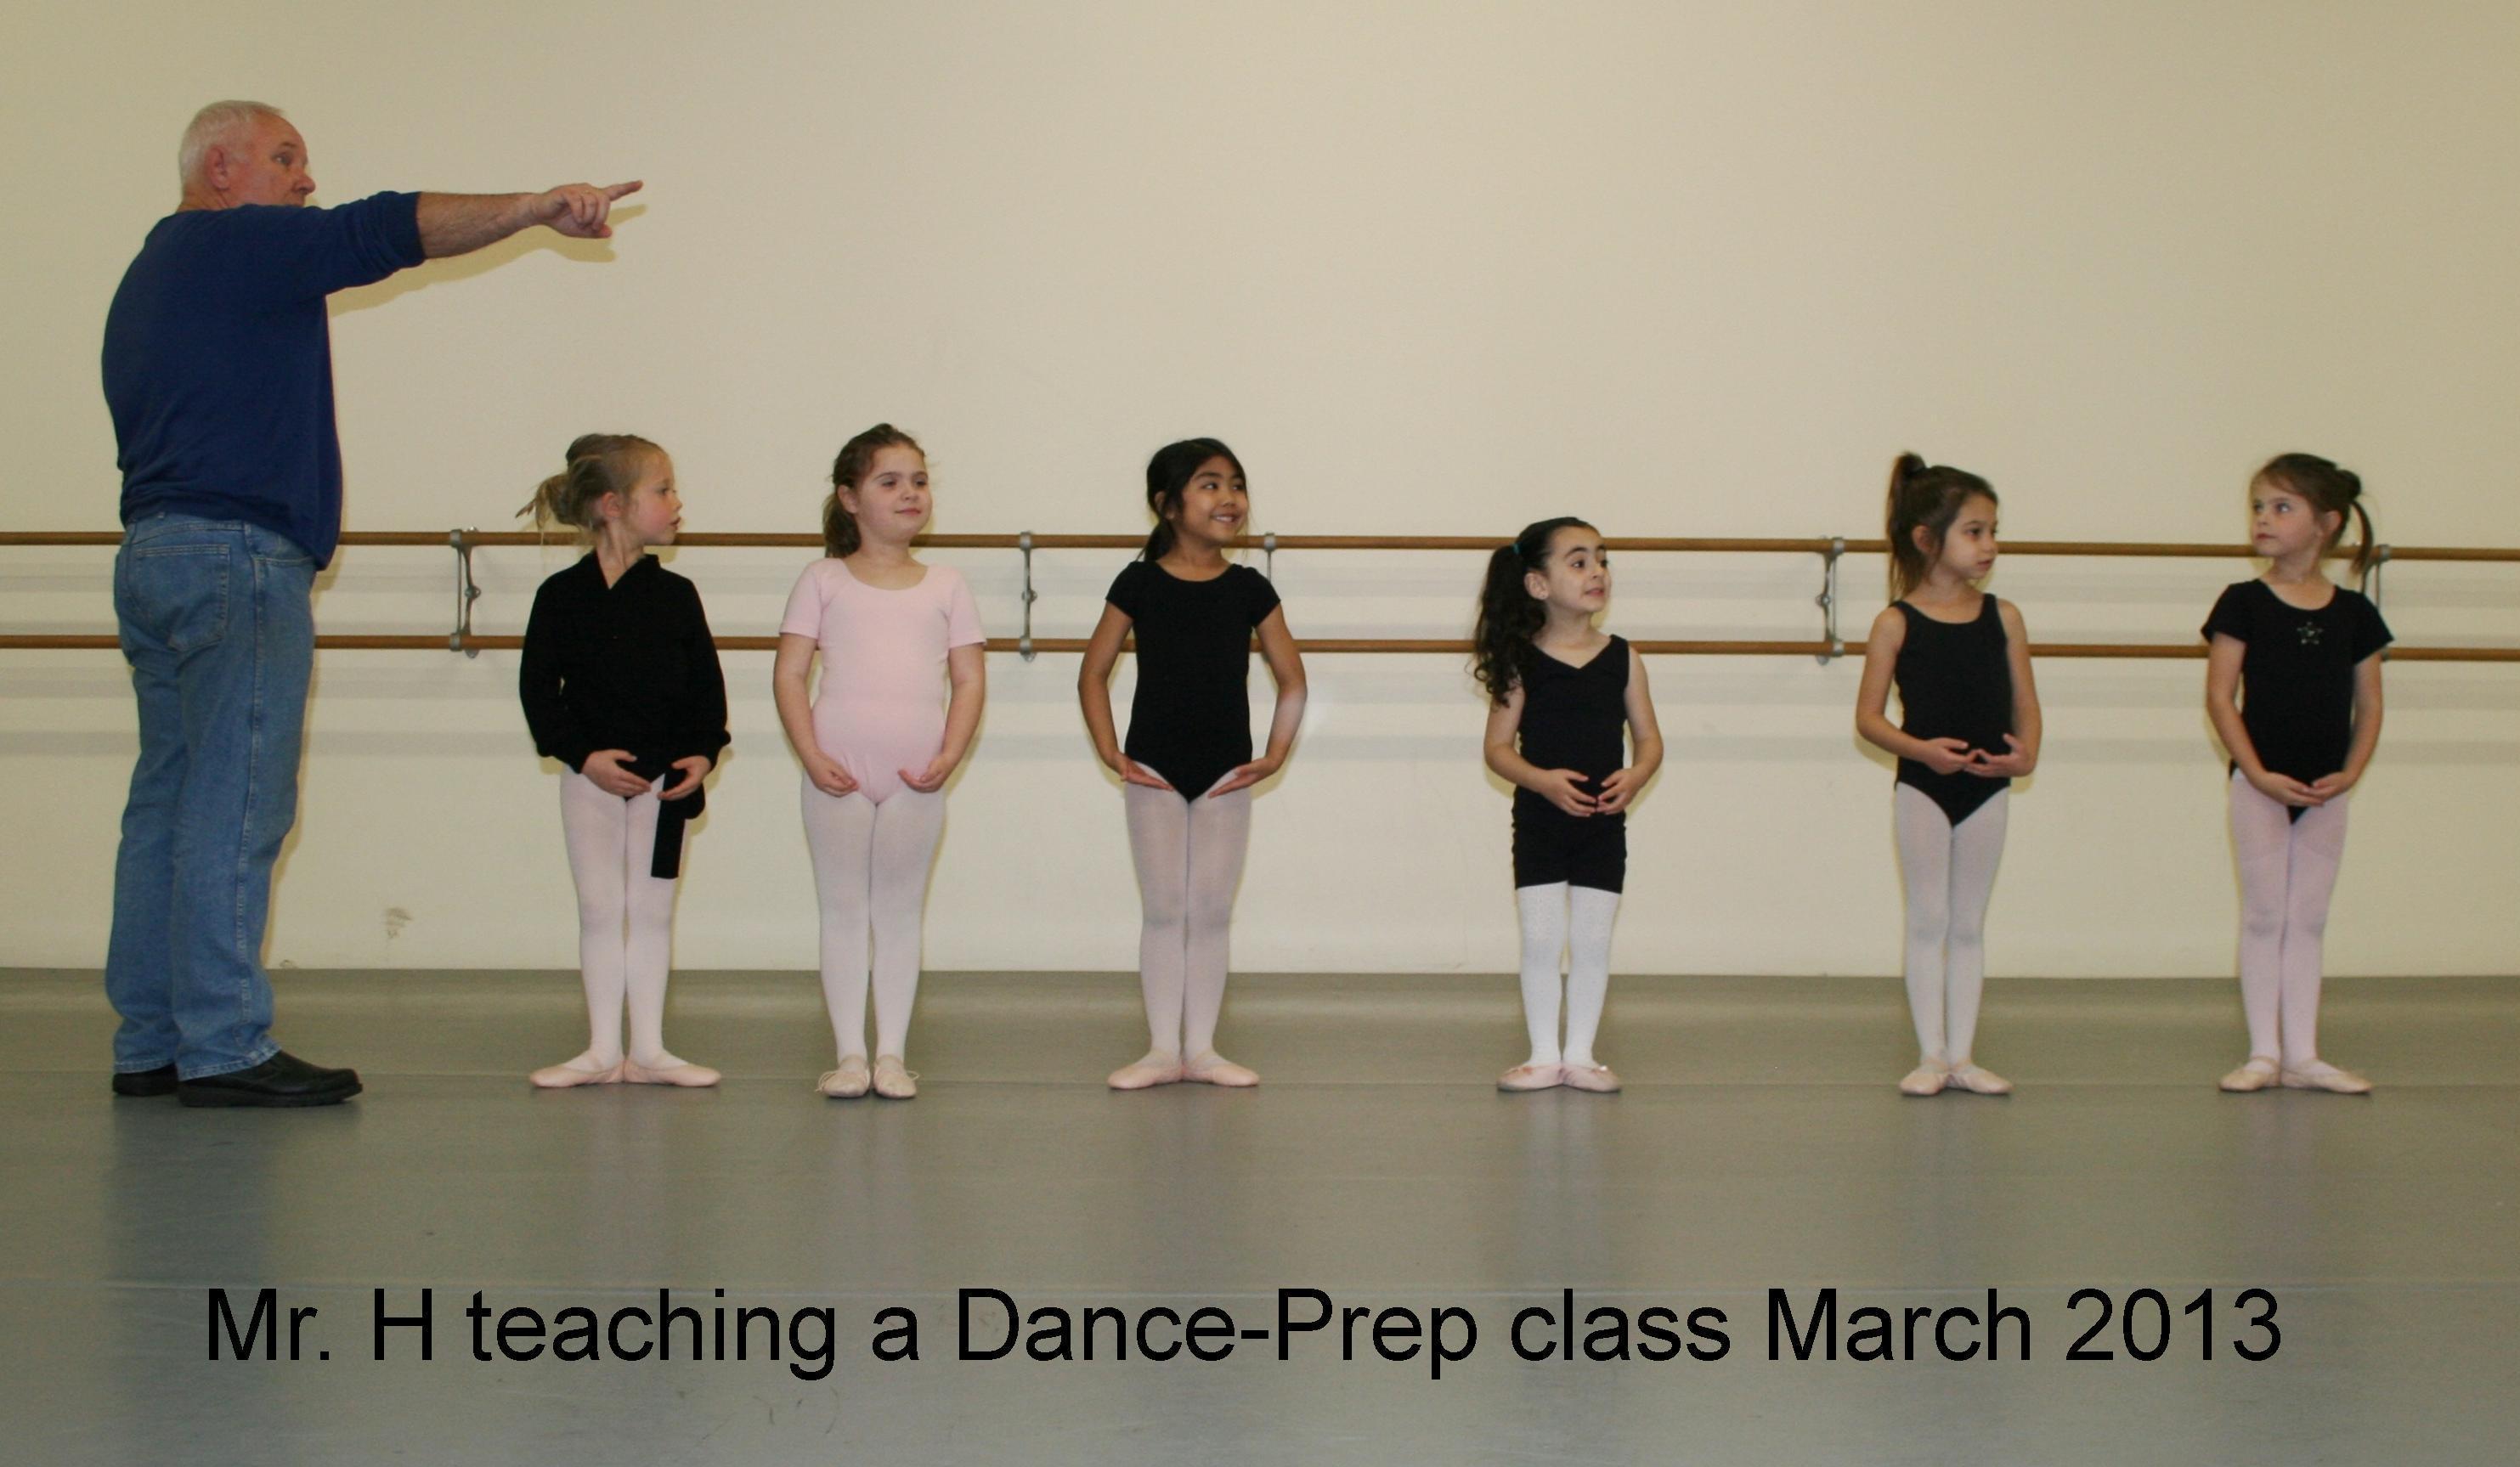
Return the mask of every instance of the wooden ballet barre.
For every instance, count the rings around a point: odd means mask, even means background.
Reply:
[[[1611,537],[1603,543],[1613,551],[1694,554],[1886,554],[1886,541],[1875,539],[1716,537]],[[1506,542],[1493,537],[1460,536],[1263,535],[1234,541],[1239,549],[1490,552]],[[2005,541],[2001,553],[2011,556],[2246,559],[2252,553],[2246,544],[2029,541]],[[475,547],[567,545],[571,537],[523,531],[354,531],[341,534],[341,546],[444,548],[457,542]],[[1022,549],[1026,540],[1036,550],[1138,550],[1145,536],[1101,534],[936,534],[919,536],[916,545],[943,549]],[[777,532],[690,532],[677,537],[677,545],[699,548],[820,549],[819,534]],[[2385,546],[2389,560],[2520,564],[2520,548]],[[122,541],[120,531],[0,531],[0,547],[113,547]]]
[[[1603,542],[1607,550],[1637,553],[1716,554],[1887,554],[1887,541],[1812,538],[1683,537],[1610,537]],[[1506,542],[1491,537],[1425,536],[1264,535],[1243,537],[1232,543],[1236,549],[1264,551],[1425,551],[1489,553]],[[2062,556],[2228,558],[2247,559],[2252,550],[2245,544],[2023,541],[2002,543],[2002,554]],[[1098,534],[934,534],[919,536],[913,544],[937,549],[1023,549],[1026,538],[1033,550],[1141,550],[1145,536]],[[698,548],[821,549],[822,537],[805,533],[692,532],[677,536],[676,545]],[[2520,548],[2393,547],[2386,548],[2389,559],[2520,563]],[[466,540],[476,546],[529,546],[553,539],[528,532],[466,532]],[[390,533],[390,539],[344,534],[341,544],[445,545],[445,535]]]
[[[1886,554],[1886,541],[1837,538],[1718,537],[1633,537],[1607,539],[1610,549],[1639,553],[1820,555],[1824,564],[1822,640],[1644,640],[1633,644],[1648,655],[1724,656],[1811,656],[1822,663],[1863,652],[1838,635],[1838,565],[1848,554]],[[521,646],[519,638],[472,633],[471,607],[480,595],[470,557],[476,548],[567,545],[574,538],[540,531],[366,531],[343,533],[342,546],[452,549],[456,557],[454,629],[447,635],[339,634],[318,636],[315,645],[328,650],[449,650],[469,655]],[[1024,556],[1022,636],[988,641],[989,651],[1015,653],[1028,661],[1041,652],[1082,652],[1085,640],[1032,636],[1032,553],[1045,550],[1137,551],[1145,542],[1135,535],[1020,533],[1014,534],[929,534],[914,542],[926,548],[1018,550]],[[1280,550],[1492,552],[1501,543],[1486,536],[1260,535],[1233,542],[1271,557]],[[2006,555],[2247,559],[2248,547],[2218,544],[2028,541],[2005,544]],[[2379,546],[2364,586],[2376,602],[2384,564],[2398,560],[2520,564],[2520,548],[2399,547]],[[2200,644],[2035,644],[2033,656],[2054,659],[2194,659],[2205,654]],[[1368,639],[1299,640],[1301,650],[1326,654],[1467,655],[1470,645],[1462,640]],[[788,532],[695,532],[678,537],[677,545],[696,548],[820,550],[820,535]],[[2387,654],[2395,661],[2520,663],[2520,647],[2398,646]],[[103,634],[0,634],[0,650],[117,650],[118,639]],[[118,531],[0,531],[0,547],[111,547],[122,540]],[[720,637],[715,643],[724,652],[776,650],[776,637]]]
[[[1631,644],[1642,654],[1660,656],[1821,656],[1831,653],[1830,644],[1807,641],[1633,640]],[[2033,644],[2032,656],[2045,659],[2194,660],[2206,655],[2202,644]],[[1463,640],[1359,639],[1298,639],[1298,648],[1305,653],[1468,655],[1471,644]],[[389,634],[327,634],[315,638],[318,650],[450,650],[450,639],[440,635]],[[2520,647],[2391,646],[2386,653],[2392,662],[2520,663]],[[0,650],[117,650],[118,639],[111,634],[0,635]],[[459,651],[517,650],[523,645],[520,635],[476,635],[463,637]],[[719,636],[714,643],[721,651],[776,651],[778,637]],[[1029,646],[1035,652],[1081,653],[1089,644],[1083,638],[1034,638]],[[1019,638],[992,638],[984,645],[989,652],[1019,653],[1024,645]],[[1866,649],[1857,644],[1834,654],[1860,658]]]

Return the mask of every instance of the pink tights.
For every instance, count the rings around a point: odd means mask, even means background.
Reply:
[[[653,788],[628,801],[605,791],[582,775],[570,771],[561,781],[562,816],[569,864],[577,895],[581,969],[592,1040],[579,1067],[602,1069],[623,1058],[621,1031],[625,1000],[629,1023],[629,1058],[642,1065],[660,1067],[672,1060],[661,1044],[661,1022],[670,958],[671,927],[677,881],[650,875],[660,802]]]
[[[2235,771],[2230,780],[2230,821],[2240,884],[2242,908],[2238,958],[2240,985],[2252,1054],[2275,1058],[2286,1068],[2298,1068],[2317,1058],[2317,1022],[2322,975],[2322,942],[2330,896],[2338,874],[2347,823],[2347,806],[2343,797],[2305,811],[2294,821],[2287,806],[2260,792]]]
[[[865,1056],[870,972],[873,980],[877,1055],[902,1056],[922,968],[922,927],[926,888],[945,815],[945,794],[899,787],[878,804],[860,792],[834,798],[807,781],[802,790],[803,819],[820,896],[822,983],[839,1057]]]

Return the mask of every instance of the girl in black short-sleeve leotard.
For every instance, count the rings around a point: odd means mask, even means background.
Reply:
[[[2338,546],[2350,516],[2362,523],[2355,568],[2366,568],[2375,545],[2358,475],[2315,455],[2285,454],[2266,464],[2251,483],[2253,552],[2271,561],[2266,576],[2227,588],[2202,630],[2208,642],[2207,710],[2229,754],[2228,810],[2243,900],[2238,968],[2251,1053],[2220,1082],[2226,1090],[2248,1091],[2273,1086],[2366,1093],[2369,1082],[2318,1057],[2317,1034],[2327,907],[2341,861],[2348,798],[2376,747],[2381,712],[2381,651],[2392,636],[2370,600],[2329,581],[2320,566]]]
[[[1135,1089],[1183,1081],[1240,1087],[1257,1084],[1257,1074],[1217,1054],[1213,1043],[1228,973],[1227,930],[1248,842],[1251,787],[1282,767],[1300,722],[1305,692],[1303,665],[1267,578],[1223,556],[1247,523],[1248,496],[1240,463],[1221,441],[1195,439],[1168,445],[1148,464],[1147,497],[1157,522],[1144,555],[1116,577],[1080,671],[1080,701],[1099,755],[1119,777],[1144,910],[1139,962],[1150,1035],[1149,1052],[1109,1076],[1112,1089]],[[1255,632],[1278,689],[1266,751],[1253,758],[1247,687],[1249,650]],[[1125,639],[1135,637],[1138,680],[1125,746],[1113,730],[1107,683]]]
[[[1105,600],[1130,618],[1138,674],[1124,748],[1127,757],[1158,773],[1184,800],[1193,800],[1252,757],[1248,689],[1249,648],[1255,631],[1281,601],[1269,580],[1248,566],[1228,563],[1223,573],[1207,580],[1185,580],[1150,560],[1131,561],[1114,580]]]

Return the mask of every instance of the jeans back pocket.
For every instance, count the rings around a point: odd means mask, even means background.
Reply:
[[[172,651],[182,653],[216,645],[226,636],[233,546],[196,542],[127,551],[117,575],[117,610],[128,625]]]

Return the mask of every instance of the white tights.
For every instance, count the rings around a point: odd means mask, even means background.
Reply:
[[[2000,790],[1954,828],[1939,805],[1917,788],[1902,782],[1894,787],[1894,827],[1906,893],[1905,979],[1922,1061],[1958,1068],[1969,1063],[1984,983],[1984,926],[2006,830],[2009,790]]]
[[[1229,923],[1249,842],[1250,790],[1185,801],[1180,794],[1132,783],[1123,789],[1128,831],[1144,911],[1140,957],[1143,993],[1150,1033],[1150,1054],[1194,1059],[1211,1050],[1227,980]]]
[[[871,948],[878,1055],[902,1055],[922,967],[922,924],[925,892],[945,815],[945,794],[901,788],[878,805],[860,791],[834,798],[808,781],[802,783],[802,813],[820,899],[820,964],[823,989],[840,1058],[865,1057]]]
[[[1606,998],[1609,951],[1619,893],[1560,882],[1516,889],[1521,939],[1520,983],[1531,1048],[1528,1065],[1569,1064],[1588,1068],[1596,1064],[1593,1049]],[[1559,1045],[1560,956],[1568,959],[1564,984],[1565,1039]]]
[[[661,1022],[669,965],[675,879],[651,876],[662,780],[628,801],[606,791],[579,773],[568,772],[560,782],[562,825],[578,904],[580,962],[592,1039],[580,1068],[608,1068],[623,1059],[621,1030],[625,1000],[629,1022],[629,1058],[638,1064],[662,1068],[675,1062],[662,1046]]]
[[[2231,776],[2229,812],[2242,899],[2239,950],[2239,979],[2252,1054],[2277,1059],[2284,1067],[2300,1067],[2317,1058],[2317,1022],[2322,976],[2322,944],[2329,901],[2338,873],[2347,824],[2346,801],[2340,798],[2303,812],[2298,822],[2289,819],[2289,807],[2260,792],[2236,772]]]

